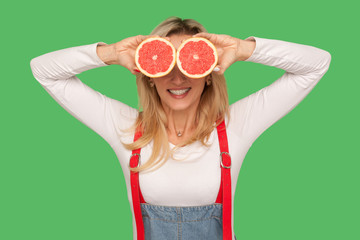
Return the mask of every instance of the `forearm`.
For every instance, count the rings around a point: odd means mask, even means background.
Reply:
[[[321,74],[325,72],[329,66],[331,59],[330,53],[324,50],[312,46],[279,40],[261,38],[252,36],[245,40],[256,40],[256,48],[250,57],[244,61],[249,61],[279,68],[291,73],[300,75],[311,74]]]
[[[238,55],[238,61],[244,61],[248,59],[252,54],[256,46],[256,42],[253,40],[245,40],[239,39]]]
[[[81,73],[88,70],[99,67],[106,66],[96,54],[96,47],[99,45],[104,45],[107,43],[100,42],[96,43],[68,48],[47,53],[32,59],[30,63],[30,66],[35,78],[39,80],[40,78],[44,84],[46,81],[50,82],[53,80],[63,79],[67,79],[73,76]]]
[[[115,48],[113,44],[108,44],[110,45],[105,45],[97,46],[97,47],[96,51],[98,56],[104,63],[108,65],[117,64],[117,60]]]

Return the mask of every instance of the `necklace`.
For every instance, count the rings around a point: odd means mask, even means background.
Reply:
[[[181,131],[178,131],[175,126],[174,124],[175,132],[177,133],[177,137],[181,137],[184,133],[185,130]],[[192,131],[191,129],[190,131]]]
[[[176,126],[175,128],[176,133],[177,131],[177,136],[179,137],[183,136],[182,135],[181,131],[176,130]]]

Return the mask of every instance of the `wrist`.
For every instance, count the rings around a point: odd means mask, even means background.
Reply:
[[[240,40],[238,52],[238,61],[244,61],[248,59],[253,53],[255,49],[256,45],[256,42],[252,40],[246,40],[238,39]]]
[[[102,61],[106,64],[108,65],[117,64],[117,61],[115,48],[113,44],[108,44],[110,45],[98,45],[97,48],[97,54]]]

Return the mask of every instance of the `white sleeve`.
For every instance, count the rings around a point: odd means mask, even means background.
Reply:
[[[99,67],[108,66],[98,56],[96,51],[97,45],[107,45],[103,42],[98,42],[92,44],[68,48],[44,54],[31,60],[30,65],[34,77],[51,96],[59,104],[68,112],[73,116],[98,134],[111,145],[116,138],[116,129],[124,120],[124,125],[129,125],[125,121],[137,113],[137,110],[130,107],[116,100],[110,98],[84,84],[76,75],[88,70]]]
[[[286,71],[282,76],[271,84],[240,100],[231,105],[230,108],[232,130],[239,135],[245,136],[252,142],[256,140],[263,132],[293,109],[304,99],[320,80],[327,71],[329,67],[331,59],[330,53],[324,50],[311,46],[277,40],[260,38],[251,36],[245,40],[251,40],[256,42],[256,46],[252,55],[245,61],[271,66],[282,69]]]

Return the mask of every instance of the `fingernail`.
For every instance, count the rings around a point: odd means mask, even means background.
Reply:
[[[136,69],[133,70],[140,73],[140,71]]]
[[[217,72],[221,70],[220,69],[219,67],[215,67],[213,71]]]

